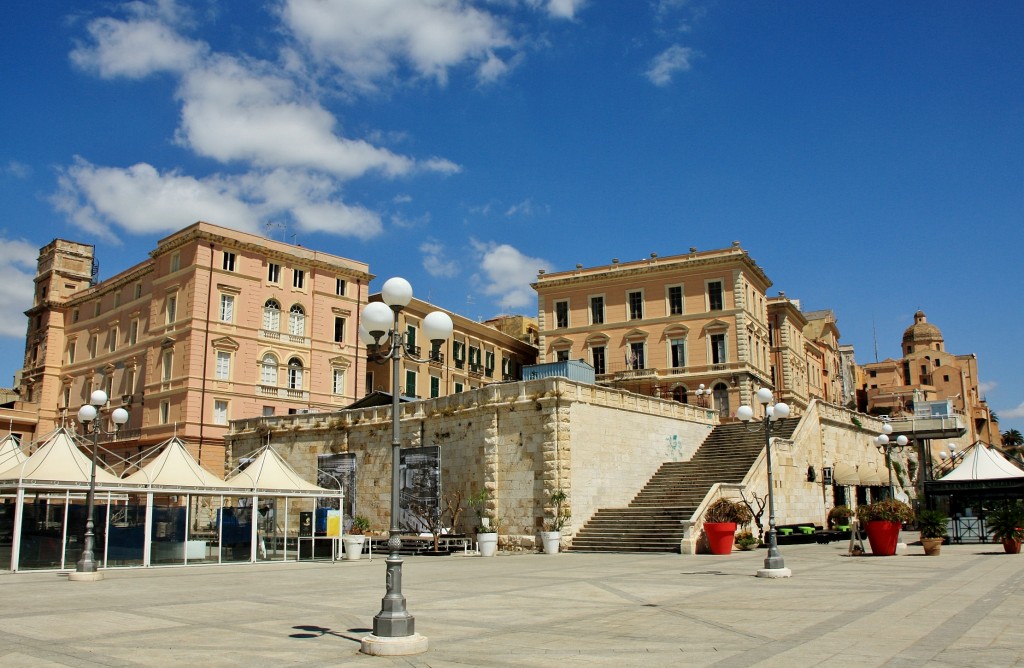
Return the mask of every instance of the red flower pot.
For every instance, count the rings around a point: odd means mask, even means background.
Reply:
[[[721,555],[726,555],[731,554],[737,526],[735,522],[715,523],[705,522],[703,526],[708,542],[709,549],[712,554]]]
[[[1021,541],[1009,538],[1005,538],[1002,542],[1005,552],[1009,554],[1019,554],[1021,549]]]
[[[892,556],[896,554],[896,549],[899,539],[899,534],[902,526],[900,522],[884,521],[869,521],[866,528],[872,553],[877,556]]]

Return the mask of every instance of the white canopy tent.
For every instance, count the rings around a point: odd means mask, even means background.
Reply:
[[[989,480],[1013,478],[1024,478],[1024,471],[1010,462],[1000,453],[980,442],[965,454],[961,463],[952,471],[938,480],[944,482],[979,480]]]
[[[266,559],[265,541],[258,531],[254,513],[257,507],[276,508],[277,499],[284,498],[284,527],[273,535],[282,561],[298,557],[297,520],[289,530],[289,498],[300,497],[313,506],[317,498],[338,496],[340,491],[324,489],[302,479],[268,445],[254,462],[260,465],[247,475],[237,474],[232,482],[222,480],[200,466],[177,436],[154,447],[151,460],[120,477],[98,460],[96,470],[96,519],[97,554],[103,567],[257,561],[257,546]],[[73,568],[86,513],[84,501],[90,485],[91,459],[84,451],[91,451],[92,443],[84,441],[64,426],[51,433],[30,457],[25,458],[18,448],[4,459],[6,441],[0,443],[0,461],[14,464],[0,472],[0,493],[15,501],[13,516],[2,515],[7,526],[0,528],[0,537],[10,531],[9,558],[11,571],[40,568]],[[8,561],[4,543],[0,545],[0,565]]]

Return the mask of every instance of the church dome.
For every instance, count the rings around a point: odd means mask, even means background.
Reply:
[[[943,342],[943,337],[941,332],[938,327],[928,322],[925,313],[919,310],[914,314],[914,324],[906,329],[902,339],[904,344],[910,343],[917,344],[939,343]]]

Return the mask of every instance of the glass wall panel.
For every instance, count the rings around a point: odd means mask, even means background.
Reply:
[[[151,565],[183,564],[185,559],[186,539],[186,508],[182,504],[185,498],[172,495],[170,496],[154,496],[153,514],[151,532]]]
[[[109,525],[106,544],[106,567],[123,567],[143,565],[145,541],[146,496],[142,494],[136,495],[132,494],[122,502],[111,502]],[[104,517],[99,512],[96,517]]]
[[[226,562],[242,562],[249,561],[251,557],[252,537],[252,520],[253,512],[250,498],[233,498],[229,497],[225,499],[225,506],[221,509],[219,527],[221,538],[221,561]]]
[[[16,503],[16,497],[3,498],[2,505],[0,505],[0,570],[8,570],[11,565],[11,554],[13,542],[14,523]]]
[[[189,500],[189,533],[187,553],[188,564],[199,563],[218,563],[220,551],[219,533],[217,523],[222,497],[218,496],[210,496],[190,495]]]
[[[37,493],[33,495],[26,494],[23,512],[24,516],[22,526],[18,568],[22,570],[54,568],[60,568],[62,564],[62,552],[66,496],[62,494],[58,497],[45,493]]]

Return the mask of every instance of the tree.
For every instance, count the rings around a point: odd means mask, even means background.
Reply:
[[[1024,437],[1018,429],[1011,429],[1002,433],[1002,444],[1005,446],[1024,446]]]

